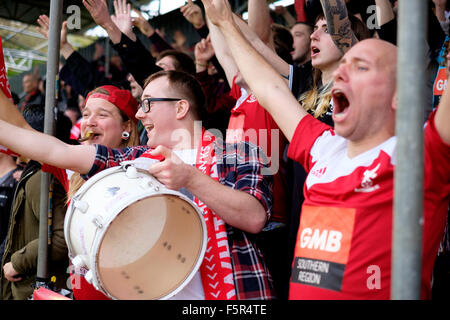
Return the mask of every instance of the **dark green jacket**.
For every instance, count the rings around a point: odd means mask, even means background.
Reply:
[[[39,239],[40,188],[41,182],[41,172],[39,163],[33,162],[25,169],[17,187],[11,212],[10,224],[1,265],[0,276],[1,288],[0,299],[12,299],[21,300],[29,298],[33,291],[32,285],[35,281],[37,266]],[[68,254],[64,236],[64,219],[66,211],[65,199],[66,194],[61,184],[53,179],[54,190],[52,199],[53,207],[53,230],[52,241],[48,251],[48,264],[49,276],[56,276],[56,288],[66,288],[68,261]],[[10,282],[3,276],[3,266],[11,260],[14,269],[22,276],[22,281],[16,282]]]

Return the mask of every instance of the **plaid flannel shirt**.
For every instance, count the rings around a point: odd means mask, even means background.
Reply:
[[[268,220],[271,214],[272,204],[272,177],[268,175],[262,175],[261,171],[264,165],[260,158],[261,150],[248,142],[243,142],[236,144],[227,144],[218,138],[214,143],[218,174],[220,183],[234,189],[242,191],[252,195],[261,203],[266,211]],[[247,233],[227,225],[227,233],[233,270],[237,299],[275,299],[271,277],[259,249],[255,246],[255,235]],[[104,169],[118,165],[123,161],[137,158],[150,148],[143,146],[129,147],[122,149],[112,149],[96,144],[97,152],[94,163],[90,171],[82,177],[87,179]]]

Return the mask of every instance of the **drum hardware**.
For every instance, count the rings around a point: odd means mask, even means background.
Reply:
[[[83,255],[78,255],[71,260],[71,261],[73,265],[76,269],[80,269],[87,266],[86,265],[85,258],[84,259]]]
[[[137,170],[136,168],[130,165],[126,167],[126,176],[131,179],[136,179],[138,177]]]
[[[103,226],[102,220],[98,215],[96,218],[95,216],[92,220],[92,221],[97,227],[98,228],[100,229],[104,227]]]
[[[128,165],[103,170],[88,180],[73,197],[66,214],[64,229],[65,237],[72,263],[75,267],[88,269],[84,279],[112,299],[167,299],[173,297],[186,286],[198,271],[205,253],[207,240],[205,223],[200,209],[188,198],[179,192],[168,189],[145,170]]]
[[[90,270],[86,272],[85,276],[85,280],[90,284],[92,284],[93,280],[93,274],[92,270]]]
[[[89,204],[87,202],[79,200],[74,199],[74,206],[78,209],[83,213],[86,213],[89,207]]]

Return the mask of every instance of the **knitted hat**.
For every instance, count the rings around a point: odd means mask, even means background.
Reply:
[[[115,86],[109,85],[105,85],[95,89],[88,94],[86,100],[86,104],[89,98],[98,98],[103,99],[112,103],[132,120],[136,123],[138,122],[135,116],[139,105],[136,99],[132,96],[130,91],[121,89]]]

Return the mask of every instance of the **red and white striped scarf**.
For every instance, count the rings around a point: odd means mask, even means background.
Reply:
[[[194,196],[194,202],[202,211],[207,230],[207,243],[206,250],[203,261],[200,267],[200,273],[204,292],[206,300],[236,300],[236,294],[232,267],[225,222],[213,212],[200,200]],[[202,128],[202,137],[197,152],[195,167],[218,182],[217,165],[213,143],[215,139],[214,135]],[[149,149],[139,157],[149,158],[161,161],[165,158],[161,156],[154,156],[150,153],[155,149]]]
[[[236,293],[234,284],[233,273],[226,229],[225,222],[195,196],[194,201],[203,212],[203,216],[206,224],[208,238],[206,250],[204,258],[200,268],[201,277],[206,300],[236,300]],[[215,156],[213,143],[215,137],[209,132],[203,129],[202,139],[197,152],[196,168],[217,181],[218,181],[217,168],[217,160]]]

